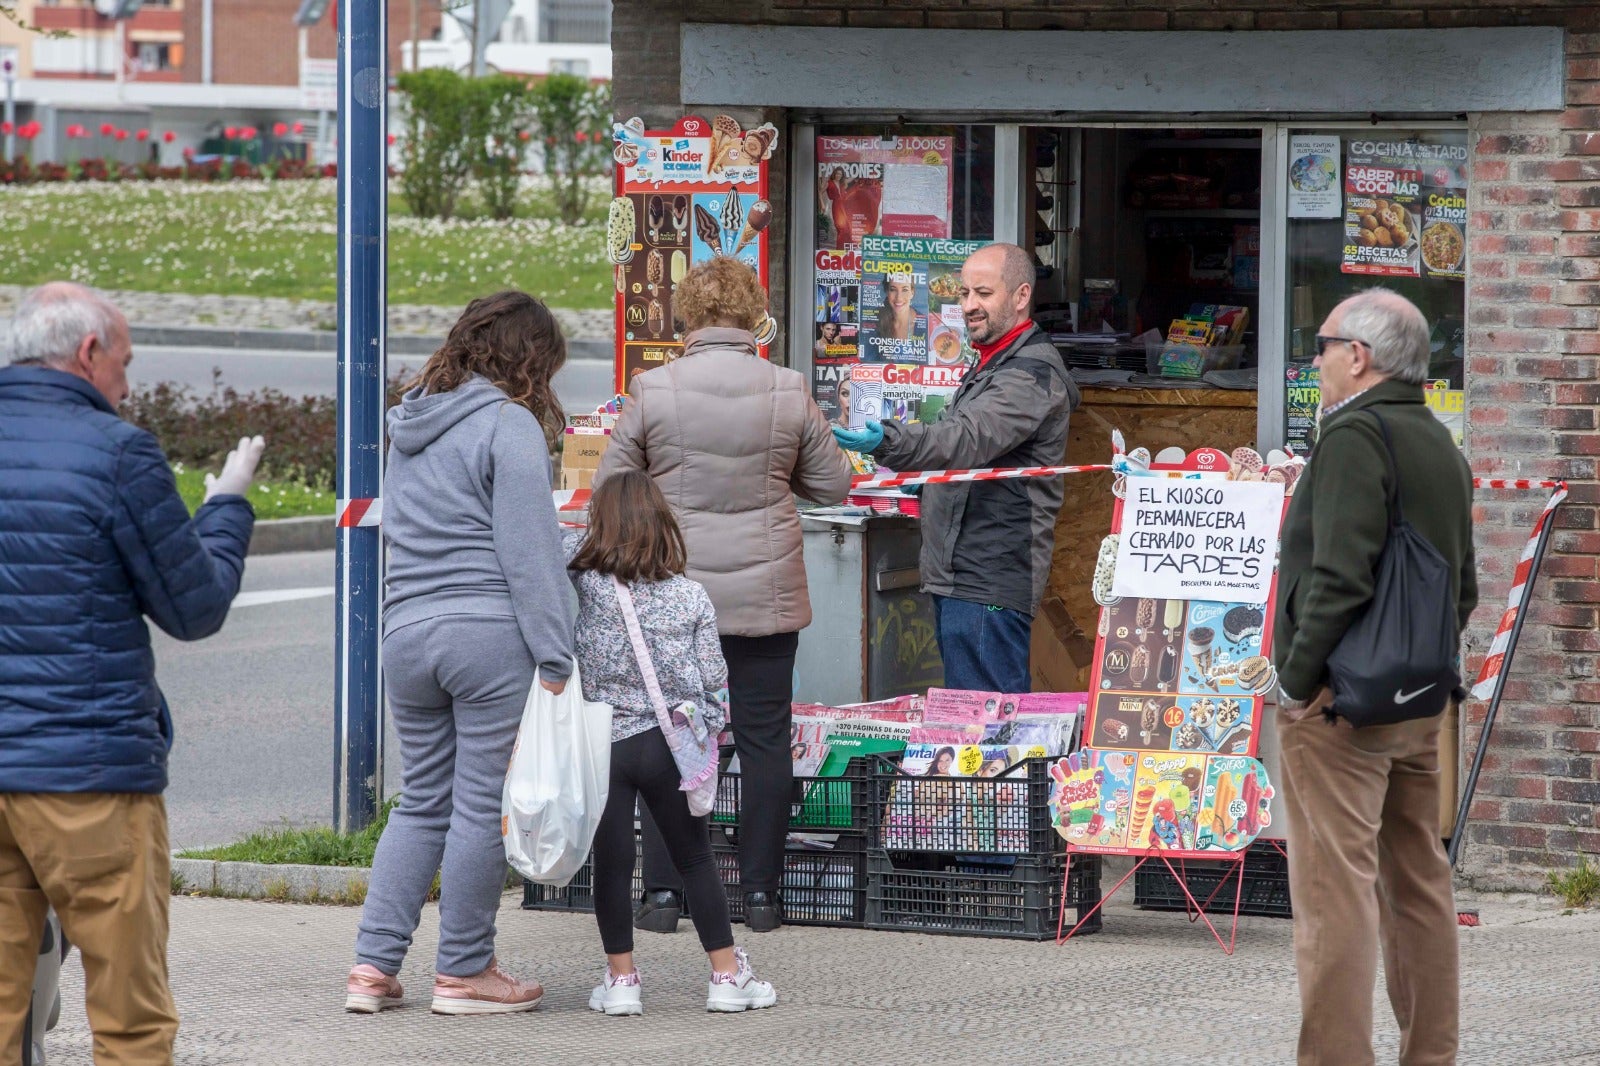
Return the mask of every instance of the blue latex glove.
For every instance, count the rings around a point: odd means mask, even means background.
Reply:
[[[870,453],[883,442],[884,434],[881,424],[874,421],[867,421],[863,429],[858,431],[845,429],[837,426],[832,427],[832,432],[838,444],[845,450],[863,453]]]

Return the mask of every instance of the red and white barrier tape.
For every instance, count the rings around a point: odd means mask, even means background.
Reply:
[[[1477,487],[1514,488],[1550,487],[1554,488],[1529,537],[1515,571],[1505,610],[1500,619],[1496,633],[1471,692],[1478,700],[1492,697],[1496,682],[1502,672],[1518,615],[1522,609],[1541,533],[1556,509],[1569,493],[1565,482],[1490,481],[1485,485],[1485,479],[1474,479]]]
[[[343,528],[374,527],[381,525],[382,513],[382,498],[357,498],[338,501],[336,513],[337,517],[336,527]]]
[[[1042,477],[1084,472],[1110,471],[1112,467],[1107,464],[1011,468],[959,469],[906,472],[881,477],[866,475],[853,477],[851,491],[888,489],[919,485],[996,480],[1030,477]]]
[[[1504,479],[1474,478],[1473,483],[1475,488],[1504,489],[1520,489],[1525,490],[1539,488],[1561,489],[1564,495],[1566,488],[1566,482],[1557,480]]]

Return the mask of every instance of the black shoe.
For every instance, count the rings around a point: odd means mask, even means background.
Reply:
[[[747,929],[753,932],[767,932],[775,930],[781,926],[780,911],[780,901],[776,894],[763,892],[750,892],[745,894],[745,912]]]
[[[663,933],[675,933],[682,910],[678,894],[672,891],[656,891],[646,893],[634,917],[634,927],[639,930]]]

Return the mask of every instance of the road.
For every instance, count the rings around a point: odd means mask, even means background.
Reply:
[[[134,388],[172,381],[202,391],[211,388],[214,368],[221,369],[223,383],[244,392],[271,387],[293,396],[336,394],[335,353],[269,349],[216,349],[138,345],[128,374]],[[569,360],[554,380],[558,396],[567,411],[590,411],[614,395],[610,360]],[[389,373],[419,370],[426,356],[390,356]]]
[[[333,738],[333,552],[323,552],[249,557],[241,592],[221,633],[197,643],[179,643],[152,629],[158,679],[171,707],[176,729],[167,796],[173,847],[226,843],[257,829],[288,821],[298,825],[330,821],[332,808]],[[391,792],[398,788],[398,753],[388,766]]]

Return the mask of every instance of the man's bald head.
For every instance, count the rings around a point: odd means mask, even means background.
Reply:
[[[969,257],[962,268],[962,305],[970,340],[978,344],[990,343],[1001,338],[1029,313],[1036,270],[1029,254],[1015,244],[995,243],[982,247]]]

